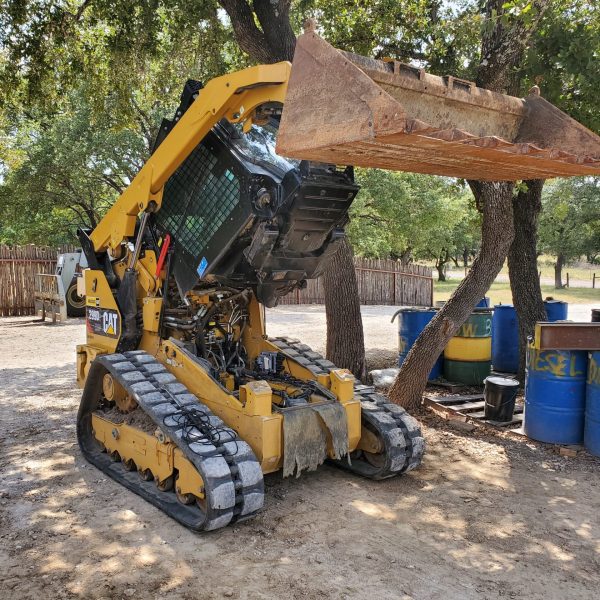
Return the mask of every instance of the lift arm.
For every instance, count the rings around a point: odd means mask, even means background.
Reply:
[[[280,62],[275,64],[257,66],[213,79],[202,89],[198,97],[163,141],[91,234],[91,240],[96,252],[117,248],[125,238],[133,236],[138,213],[145,211],[154,212],[161,207],[163,187],[169,178],[217,122],[226,117],[232,123],[243,122],[246,127],[251,124],[256,107],[267,102],[284,103],[291,66],[289,62]]]

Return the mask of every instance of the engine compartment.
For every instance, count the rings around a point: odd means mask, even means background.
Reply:
[[[309,404],[336,401],[335,394],[315,380],[304,380],[292,375],[288,366],[289,357],[276,350],[253,351],[246,334],[255,324],[251,323],[252,316],[249,306],[253,299],[252,289],[239,290],[220,285],[199,284],[186,294],[187,303],[180,300],[177,288],[172,282],[168,292],[167,306],[163,314],[163,338],[177,340],[179,346],[185,350],[208,372],[213,379],[234,396],[238,396],[240,387],[252,381],[265,381],[272,390],[272,409],[277,411]]]

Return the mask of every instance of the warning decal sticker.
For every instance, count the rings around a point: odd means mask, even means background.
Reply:
[[[204,275],[208,266],[208,262],[206,258],[207,257],[203,257],[197,268],[197,273],[201,279]]]
[[[88,306],[87,309],[87,327],[90,333],[101,335],[115,339],[120,337],[120,317],[117,311],[112,309],[92,308]]]

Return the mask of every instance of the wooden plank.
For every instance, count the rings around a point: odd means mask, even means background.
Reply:
[[[450,404],[459,404],[476,400],[481,400],[484,398],[483,394],[473,394],[471,395],[450,396],[432,397],[430,396],[429,398],[438,403],[446,405]]]
[[[492,420],[487,420],[483,419],[484,423],[497,427],[501,427],[503,428],[510,427],[517,424],[522,424],[523,420],[523,415],[514,415],[513,419],[509,422],[503,422]]]
[[[471,413],[477,411],[481,409],[486,405],[484,400],[473,402],[468,402],[464,404],[457,405],[457,411],[465,413]]]
[[[430,396],[424,396],[424,405],[431,409],[444,418],[449,420],[454,419],[465,421],[469,418],[494,427],[510,430],[513,428],[521,427],[524,415],[522,406],[516,406],[514,411],[513,418],[510,422],[502,422],[485,419],[485,402],[483,399],[483,394],[477,394],[473,395],[436,397]]]

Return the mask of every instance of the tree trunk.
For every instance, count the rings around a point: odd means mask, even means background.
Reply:
[[[445,269],[445,263],[438,261],[435,265],[436,268],[438,273],[438,281],[443,282],[447,281],[446,280]]]
[[[399,256],[402,266],[407,266],[411,264],[412,262],[412,248],[408,248]]]
[[[464,249],[463,254],[463,260],[464,268],[467,269],[468,267],[469,251],[466,249]]]
[[[509,277],[513,299],[518,319],[519,333],[519,362],[518,379],[524,385],[525,359],[527,337],[533,334],[536,322],[545,319],[546,315],[537,268],[537,231],[538,217],[542,207],[541,197],[544,180],[527,181],[527,191],[520,191],[513,201],[514,238],[508,254]]]
[[[408,408],[419,406],[427,380],[427,375],[453,333],[461,326],[477,303],[486,293],[501,269],[513,240],[513,210],[512,201],[514,182],[483,182],[469,181],[478,208],[483,214],[481,249],[474,261],[471,269],[452,296],[419,337],[403,363],[399,374],[390,392],[391,399]],[[527,18],[511,16],[503,0],[485,0],[483,7],[486,27],[482,35],[481,61],[477,69],[476,85],[498,92],[518,93],[520,66],[533,34],[549,5],[551,0],[532,0],[530,11]]]
[[[563,289],[564,287],[562,281],[562,269],[564,265],[564,255],[559,253],[554,267],[555,277],[555,289]]]
[[[327,331],[326,358],[339,367],[348,369],[359,379],[363,381],[366,377],[366,369],[364,343],[364,337],[356,277],[351,246],[345,238],[325,270],[323,280],[324,285]]]
[[[234,34],[239,45],[252,59],[260,63],[269,63],[287,60],[292,61],[296,42],[296,38],[291,26],[289,14],[291,0],[255,0],[250,4],[245,0],[219,0],[220,5],[224,8],[230,17]]]
[[[410,350],[390,391],[392,401],[408,409],[413,409],[420,405],[423,391],[426,385],[428,374],[449,340],[468,317],[478,302],[486,293],[500,271],[513,239],[512,199],[514,184],[510,182],[483,182],[471,181],[470,184],[478,204],[482,207],[483,213],[481,249],[474,261],[471,270],[459,285],[450,299],[427,326]]]

